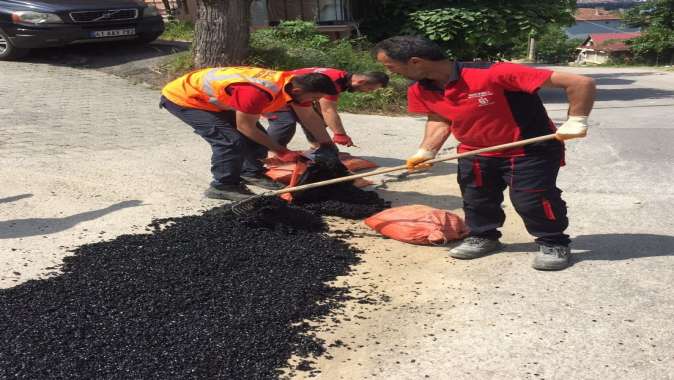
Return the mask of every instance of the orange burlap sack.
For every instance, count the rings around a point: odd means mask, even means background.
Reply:
[[[266,176],[270,178],[275,181],[286,184],[290,182],[293,172],[295,168],[295,163],[282,163],[278,164],[267,164]]]
[[[408,243],[424,245],[435,245],[444,244],[452,240],[457,240],[466,236],[468,231],[462,219],[449,211],[437,209],[423,205],[410,205],[387,209],[364,220],[366,225],[387,237]]]
[[[369,169],[373,169],[379,166],[373,162],[357,157],[353,156],[348,153],[344,152],[340,152],[339,157],[340,161],[346,166],[349,171],[353,172],[357,172],[363,170]]]
[[[267,161],[267,170],[265,174],[270,178],[275,181],[286,184],[290,183],[295,167],[295,163],[282,163],[277,160],[269,159]],[[341,152],[339,154],[340,160],[347,168],[350,172],[355,172],[367,169],[377,168],[378,165],[370,161],[350,155],[349,153]],[[354,181],[354,185],[360,188],[369,186],[373,184],[371,181],[364,179],[358,179]],[[303,167],[299,173],[300,177],[305,169]]]

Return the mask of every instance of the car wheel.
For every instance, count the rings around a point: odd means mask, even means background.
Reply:
[[[24,56],[28,53],[29,49],[22,49],[14,47],[6,34],[0,29],[0,60],[10,60],[20,58]]]
[[[138,38],[134,41],[137,43],[142,44],[148,44],[156,40],[162,33],[146,33],[144,34],[140,34]]]

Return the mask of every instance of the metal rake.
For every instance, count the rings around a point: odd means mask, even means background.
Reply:
[[[308,184],[297,186],[287,187],[283,189],[270,191],[255,195],[241,201],[235,202],[231,204],[231,211],[238,216],[243,216],[253,211],[257,206],[261,200],[283,194],[315,188],[350,181],[357,179],[391,172],[405,170],[409,168],[405,165],[398,166],[380,169],[369,172],[351,175]],[[425,162],[429,164],[448,161],[464,157],[474,156],[483,153],[514,148],[542,141],[552,140],[556,138],[555,133],[546,135],[504,144],[493,146],[455,155],[433,159]]]

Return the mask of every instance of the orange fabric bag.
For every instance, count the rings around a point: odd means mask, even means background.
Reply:
[[[346,166],[349,171],[353,172],[357,172],[363,170],[376,168],[379,166],[371,161],[366,160],[358,157],[353,156],[348,153],[344,152],[340,152],[339,157],[340,161]]]
[[[457,240],[467,236],[468,231],[462,219],[457,215],[445,210],[436,209],[423,205],[409,205],[387,209],[364,220],[366,225],[387,237],[408,243],[424,245],[437,245],[444,244],[452,240]]]
[[[266,176],[275,181],[286,184],[290,183],[294,172],[296,171],[296,167],[295,163],[285,163],[274,161],[274,159],[267,159],[267,167]],[[339,155],[340,161],[346,166],[349,171],[354,172],[378,167],[378,165],[373,162],[357,157],[353,156],[348,153],[340,152]],[[353,184],[360,188],[369,186],[374,183],[366,179],[356,179]],[[304,165],[297,174],[301,176],[306,168]]]

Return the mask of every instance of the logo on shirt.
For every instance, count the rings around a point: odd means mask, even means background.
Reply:
[[[483,92],[470,93],[468,96],[469,99],[472,99],[477,98],[480,107],[489,105],[494,104],[494,101],[489,96],[493,96],[493,92],[489,91],[481,91]]]

